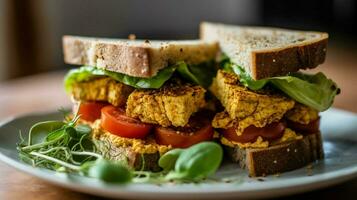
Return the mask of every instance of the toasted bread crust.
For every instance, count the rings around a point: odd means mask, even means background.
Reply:
[[[183,60],[189,64],[198,64],[204,62],[209,61],[214,59],[218,50],[218,45],[214,42],[208,43],[200,40],[182,41],[173,41],[169,42],[159,41],[142,41],[140,40],[134,41],[119,39],[109,39],[93,38],[70,36],[63,36],[63,45],[64,61],[69,64],[80,65],[87,65],[99,67],[109,70],[137,77],[153,77],[161,69]]]
[[[277,76],[281,76],[286,75],[290,72],[295,72],[301,69],[314,68],[325,61],[328,38],[328,34],[323,32],[301,31],[277,28],[264,27],[235,26],[216,23],[204,22],[200,24],[200,38],[207,41],[218,41],[222,52],[228,55],[232,62],[239,65],[249,72],[252,78],[256,80]],[[289,35],[294,34],[301,36],[314,35],[314,38],[307,38],[301,41],[300,40],[288,42],[275,46],[255,46],[259,41],[260,38],[262,44],[266,44],[266,38],[273,37],[280,38],[276,35],[284,35],[285,33],[288,38]],[[252,42],[247,40],[247,36],[251,37]]]
[[[263,51],[253,51],[251,63],[252,63],[252,77],[256,80],[270,77],[286,75],[290,72],[295,72],[301,69],[307,69],[314,68],[321,64],[325,61],[328,38],[326,38],[316,42],[312,43],[308,43],[302,46],[293,46],[289,48],[277,50]]]
[[[269,147],[270,148],[258,149],[241,149],[237,147],[232,148],[232,147],[225,146],[225,150],[227,151],[227,155],[242,168],[246,168],[252,177],[269,175],[289,171],[303,167],[312,162],[323,158],[324,154],[322,144],[321,132],[315,134],[311,134],[306,136],[302,139]]]

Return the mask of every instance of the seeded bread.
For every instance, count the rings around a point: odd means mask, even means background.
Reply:
[[[108,39],[84,37],[68,36],[63,36],[63,43],[64,59],[67,64],[96,66],[109,70],[137,77],[152,77],[161,69],[166,67],[179,61],[184,61],[190,64],[197,64],[214,59],[218,50],[218,46],[216,42],[206,42],[199,40],[175,41],[160,41],[136,40],[114,39]]]
[[[321,133],[306,135],[303,139],[297,140],[287,143],[272,146],[268,148],[260,149],[242,149],[238,147],[231,147],[225,146],[225,150],[227,151],[227,155],[231,158],[232,161],[238,163],[241,168],[247,169],[251,177],[262,176],[284,172],[289,171],[300,168],[309,164],[310,163],[323,158],[324,156],[323,148],[322,143]]]
[[[297,71],[301,69],[314,68],[323,63],[325,59],[328,37],[327,33],[318,32],[298,31],[278,28],[256,27],[237,26],[214,23],[203,22],[200,26],[200,38],[208,42],[218,41],[222,52],[230,58],[232,62],[242,67],[250,74],[252,78],[257,80],[269,77],[284,75],[288,73]]]

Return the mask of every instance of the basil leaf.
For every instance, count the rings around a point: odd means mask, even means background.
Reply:
[[[174,149],[169,151],[162,156],[160,158],[158,163],[161,168],[163,168],[164,171],[169,171],[173,169],[174,169],[175,165],[177,159],[183,151],[183,149]]]
[[[45,141],[47,136],[51,133],[53,134],[61,130],[65,123],[61,121],[43,121],[45,122],[41,122],[37,123],[30,128],[29,135],[29,145],[40,143]]]
[[[126,167],[120,164],[114,162],[99,158],[95,162],[91,162],[87,165],[83,165],[81,169],[85,172],[87,172],[90,177],[97,178],[103,181],[111,183],[117,183],[122,184],[130,182],[132,178],[132,174],[130,170]]]
[[[210,175],[214,174],[219,167],[221,163],[223,156],[223,151],[221,146],[216,143],[212,142],[202,142],[183,150],[180,154],[176,161],[174,171],[171,171],[165,178],[169,180],[179,179],[188,180],[192,180],[196,181],[205,178]]]
[[[291,98],[298,102],[315,109],[319,111],[324,111],[328,109],[333,103],[335,96],[340,93],[340,90],[335,82],[327,78],[324,74],[320,72],[316,74],[291,73],[287,76],[274,77],[258,80],[252,79],[248,73],[246,73],[244,69],[232,63],[226,62],[224,65],[224,70],[229,72],[233,72],[239,76],[239,79],[242,84],[252,90],[258,90],[263,88],[268,84],[272,85],[286,94]]]

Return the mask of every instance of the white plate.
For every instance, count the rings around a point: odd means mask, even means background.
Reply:
[[[42,114],[36,114],[7,120],[0,125],[0,159],[4,162],[20,170],[54,184],[74,190],[86,193],[108,197],[144,199],[166,199],[207,198],[211,199],[234,198],[249,198],[274,197],[308,191],[336,184],[353,178],[357,176],[357,115],[352,113],[336,109],[331,109],[322,114],[321,129],[323,134],[326,159],[322,161],[314,164],[312,172],[306,168],[303,168],[276,176],[269,176],[261,179],[253,178],[249,178],[244,170],[237,169],[235,165],[230,163],[224,163],[216,175],[218,178],[234,178],[236,181],[230,183],[220,182],[210,182],[198,184],[183,184],[179,185],[167,184],[162,185],[146,184],[131,184],[123,186],[117,185],[110,185],[88,178],[71,175],[71,176],[42,169],[34,168],[19,161],[15,143],[19,142],[18,135],[19,129],[26,134],[29,127],[36,122],[41,121],[55,119],[61,119],[61,115],[56,113]]]

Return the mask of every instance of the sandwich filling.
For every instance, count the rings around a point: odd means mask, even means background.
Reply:
[[[302,74],[287,80],[290,75],[283,77],[274,77],[262,80],[254,80],[239,67],[230,62],[228,58],[224,57],[223,61],[220,63],[223,69],[218,70],[217,75],[212,84],[210,90],[219,100],[224,108],[224,110],[216,114],[212,122],[212,126],[217,129],[220,134],[220,139],[222,144],[232,147],[238,146],[240,148],[265,148],[282,143],[300,139],[309,134],[319,133],[319,111],[324,111],[331,105],[335,95],[340,92],[336,84],[321,73],[315,81],[316,75],[308,75]],[[311,79],[302,79],[303,76],[309,76]],[[299,87],[294,87],[295,83]]]
[[[86,66],[70,71],[65,78],[65,86],[75,102],[79,106],[78,111],[81,116],[82,122],[91,125],[93,130],[92,136],[95,141],[109,142],[111,146],[125,149],[135,154],[157,154],[161,155],[172,148],[184,148],[200,142],[213,139],[214,132],[211,123],[213,115],[201,114],[206,107],[206,87],[210,85],[216,71],[213,61],[193,66],[186,65],[183,61],[173,66],[165,68],[154,77],[148,78],[131,77],[126,75],[93,67]]]

